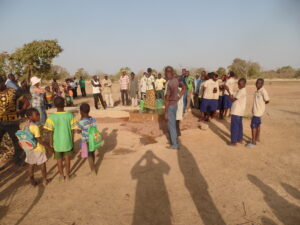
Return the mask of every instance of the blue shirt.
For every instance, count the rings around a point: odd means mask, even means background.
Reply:
[[[18,85],[13,82],[12,80],[8,79],[7,79],[5,83],[6,87],[9,88],[17,90],[19,89]]]

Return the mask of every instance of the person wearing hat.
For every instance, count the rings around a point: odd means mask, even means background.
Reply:
[[[44,99],[45,90],[42,88],[40,86],[41,79],[35,76],[30,78],[31,83],[30,92],[32,97],[31,100],[31,106],[39,111],[40,115],[40,120],[37,124],[41,126],[42,125],[44,125],[47,118]]]
[[[11,88],[7,88],[5,84],[5,80],[3,76],[0,76],[0,142],[2,142],[2,139],[5,133],[8,133],[12,141],[15,150],[14,155],[14,160],[16,164],[21,165],[22,163],[22,155],[23,151],[18,144],[18,140],[15,134],[19,129],[19,115],[24,112],[29,108],[30,104],[26,97],[25,97],[20,89],[16,90]],[[22,103],[22,108],[18,111],[18,103]]]

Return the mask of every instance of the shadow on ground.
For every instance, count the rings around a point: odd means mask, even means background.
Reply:
[[[268,185],[264,183],[257,177],[249,174],[248,177],[249,181],[258,187],[264,195],[264,199],[265,201],[271,209],[273,213],[283,224],[288,225],[294,225],[299,224],[300,220],[300,207],[288,201],[281,196],[274,190]]]
[[[132,179],[136,179],[137,181],[134,211],[132,225],[171,225],[172,212],[171,211],[170,202],[167,191],[163,176],[169,173],[170,169],[169,165],[165,162],[157,157],[152,151],[147,151],[136,163],[132,168],[131,173]]]

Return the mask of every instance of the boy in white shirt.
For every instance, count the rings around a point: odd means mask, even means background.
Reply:
[[[229,145],[236,146],[238,142],[239,143],[242,144],[243,142],[243,118],[246,107],[246,99],[247,95],[246,90],[246,80],[245,78],[241,78],[238,82],[238,86],[239,90],[237,92],[232,98],[233,104],[232,102],[231,113],[231,144]],[[231,97],[232,95],[228,87],[225,87],[228,92]]]
[[[234,72],[230,71],[229,74],[229,78],[226,80],[225,85],[228,88],[225,88],[224,96],[223,100],[224,114],[225,118],[227,116],[227,112],[228,112],[232,105],[232,96],[230,96],[230,92],[232,95],[234,91],[234,87],[236,82],[236,77]]]
[[[218,103],[219,93],[218,83],[216,82],[218,77],[217,76],[215,73],[209,73],[208,76],[209,80],[206,81],[203,85],[203,90],[201,106],[200,107],[200,111],[204,113],[204,119],[205,121],[209,121],[209,116],[214,114],[218,107]]]
[[[253,107],[252,109],[253,115],[251,122],[252,138],[252,142],[248,143],[246,147],[251,147],[255,146],[257,141],[259,141],[260,136],[260,132],[261,118],[263,116],[265,109],[265,105],[269,103],[270,100],[267,91],[264,89],[263,84],[264,86],[264,81],[262,78],[258,78],[256,82],[256,87],[257,89],[254,94]]]

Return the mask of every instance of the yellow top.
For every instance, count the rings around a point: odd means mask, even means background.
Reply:
[[[29,127],[29,131],[32,133],[35,138],[40,138],[40,136],[41,138],[40,131],[39,127],[35,124],[31,124]],[[46,152],[45,149],[45,147],[38,142],[36,148],[32,149],[35,151],[42,152]]]

